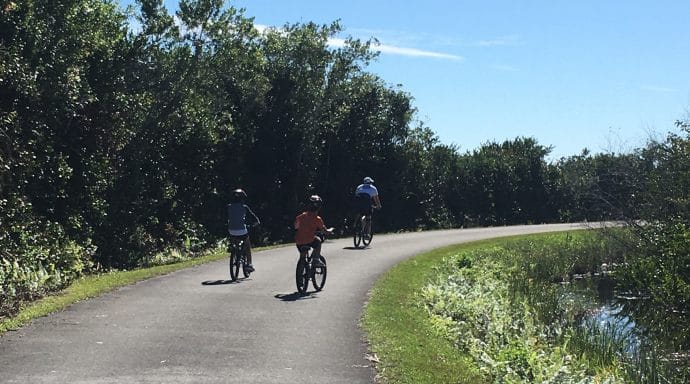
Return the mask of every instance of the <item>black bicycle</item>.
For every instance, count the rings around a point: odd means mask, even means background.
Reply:
[[[300,294],[304,294],[308,291],[309,281],[311,281],[316,291],[321,291],[325,285],[327,273],[326,261],[322,254],[318,256],[321,265],[316,265],[314,258],[312,256],[313,251],[311,247],[307,245],[299,247],[300,253],[306,252],[306,256],[304,258],[300,257],[297,264],[296,271],[296,283],[297,289]]]
[[[229,263],[230,275],[232,281],[236,281],[238,278],[240,270],[241,268],[245,278],[248,278],[250,276],[251,272],[247,264],[246,255],[244,244],[245,240],[239,239],[230,239],[229,249],[230,253],[229,259]]]
[[[371,229],[372,216],[370,215],[360,214],[354,224],[354,246],[358,248],[361,244],[364,246],[368,246],[371,242],[373,238],[373,233]]]

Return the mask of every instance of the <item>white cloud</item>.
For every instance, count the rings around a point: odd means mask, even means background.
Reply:
[[[679,91],[676,89],[666,87],[656,86],[642,86],[641,89],[647,91],[658,93],[675,93]]]
[[[329,38],[328,43],[329,46],[333,47],[340,48],[345,46],[345,39],[335,38]]]
[[[380,44],[373,43],[371,49],[374,51],[378,51],[383,54],[387,54],[414,57],[425,57],[448,60],[463,61],[464,57],[457,55],[433,51],[413,48],[408,48],[385,44]],[[345,39],[339,38],[329,38],[328,43],[329,46],[337,48],[345,46]],[[272,27],[256,24],[253,26],[261,33]]]
[[[457,55],[419,49],[411,48],[400,47],[382,44],[375,46],[371,50],[377,50],[385,54],[389,54],[406,56],[415,57],[428,57],[432,58],[454,60],[459,61],[463,61],[464,57]]]
[[[384,44],[372,44],[371,50],[380,52],[386,54],[414,57],[425,57],[450,60],[463,61],[464,57],[457,55],[413,48],[407,48]],[[345,44],[345,39],[331,38],[328,42],[331,47],[343,47]]]

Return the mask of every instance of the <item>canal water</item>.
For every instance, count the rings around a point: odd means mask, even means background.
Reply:
[[[621,349],[634,369],[639,370],[639,376],[647,379],[638,382],[690,383],[690,322],[686,313],[664,310],[652,306],[646,298],[631,296],[615,290],[615,281],[605,276],[577,278],[572,283],[563,285],[562,298],[569,300],[579,300],[581,305],[587,308],[582,319],[582,326],[589,329],[590,334],[606,338]],[[657,381],[649,376],[660,377]]]

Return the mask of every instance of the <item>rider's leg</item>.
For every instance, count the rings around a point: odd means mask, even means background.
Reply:
[[[244,243],[245,249],[245,251],[247,262],[249,265],[253,265],[252,262],[252,249],[249,237],[248,235],[245,240],[245,245]]]
[[[317,257],[321,255],[321,241],[317,238],[316,237],[313,243],[312,242],[313,253],[312,251],[312,256],[313,258]]]
[[[356,221],[357,231],[361,234],[363,234],[366,230],[365,226],[366,224],[364,218],[366,214],[363,210],[358,213],[355,223]]]
[[[312,254],[312,262],[314,266],[323,266],[323,264],[320,259],[321,253],[321,242],[317,237],[312,244],[313,251]]]
[[[371,213],[368,213],[365,217],[366,234],[370,235],[371,233],[372,217]]]
[[[300,250],[300,260],[306,260],[306,258],[308,254],[308,249],[306,250]]]

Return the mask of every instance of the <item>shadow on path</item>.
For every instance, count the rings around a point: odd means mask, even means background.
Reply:
[[[203,281],[201,284],[206,286],[219,285],[236,284],[240,282],[239,278],[237,281],[227,280],[213,280]],[[247,280],[245,279],[240,279],[243,280]]]
[[[312,299],[316,298],[309,293],[307,293],[303,294],[298,292],[293,292],[295,293],[285,294],[276,294],[274,297],[282,301],[286,301],[290,302],[295,301],[308,299]]]

